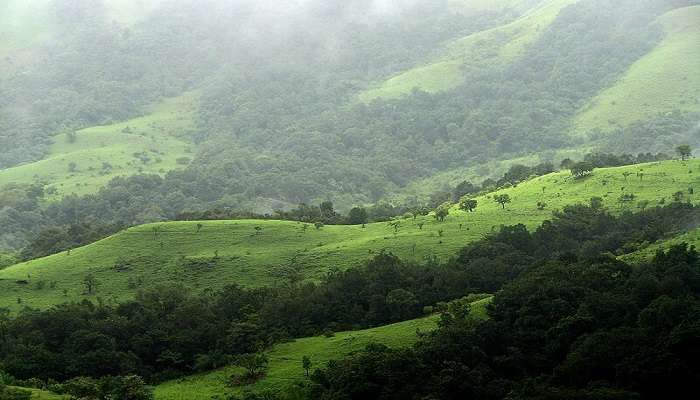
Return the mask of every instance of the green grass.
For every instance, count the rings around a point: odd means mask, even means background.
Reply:
[[[139,173],[153,173],[162,174],[170,170],[185,167],[177,163],[177,159],[183,157],[192,158],[190,146],[183,137],[191,125],[194,94],[189,93],[179,97],[168,99],[149,108],[145,116],[112,125],[87,128],[76,132],[75,141],[71,143],[66,134],[57,135],[47,157],[37,162],[0,170],[0,187],[12,183],[26,183],[36,181],[49,183],[48,187],[56,190],[55,198],[70,194],[83,194],[95,192],[116,176],[124,176]],[[145,154],[148,159],[135,158],[135,153]],[[75,163],[76,167],[72,172],[69,168],[70,163]],[[106,163],[112,167],[105,169]]]
[[[691,246],[695,246],[696,249],[700,251],[700,228],[696,228],[686,232],[681,233],[667,240],[652,244],[633,253],[620,257],[622,260],[633,263],[647,261],[653,258],[657,251],[661,250],[666,251],[672,246],[677,244],[686,243]],[[692,221],[696,224],[700,223],[700,221]]]
[[[600,93],[576,118],[575,122],[578,130],[589,130],[597,128],[605,130],[618,126],[624,126],[652,115],[677,109],[689,111],[700,111],[700,31],[700,6],[693,6],[674,10],[661,16],[657,22],[665,29],[665,36],[661,43],[652,51],[632,65],[625,75],[614,85]]]
[[[587,202],[593,195],[602,197],[607,207],[617,213],[624,208],[635,209],[638,200],[649,200],[654,207],[663,197],[670,202],[674,192],[694,187],[696,194],[687,197],[694,202],[698,201],[700,181],[700,159],[686,162],[670,161],[596,170],[592,176],[583,180],[573,180],[567,171],[535,178],[516,187],[503,189],[494,194],[507,193],[514,201],[504,209],[493,201],[493,193],[477,198],[479,205],[475,213],[462,212],[455,207],[445,222],[439,223],[431,216],[402,219],[397,233],[386,223],[376,223],[365,226],[325,226],[318,230],[311,225],[288,221],[204,221],[198,233],[197,222],[158,223],[135,227],[98,242],[74,250],[0,269],[0,305],[16,310],[26,305],[41,308],[71,300],[99,297],[106,301],[130,298],[137,288],[160,282],[177,280],[191,286],[195,290],[215,289],[234,282],[247,286],[261,286],[275,284],[280,278],[280,271],[294,263],[306,279],[317,280],[331,268],[343,269],[361,264],[383,250],[390,251],[405,259],[422,260],[427,256],[434,256],[445,261],[468,243],[478,240],[503,225],[523,223],[532,228],[551,216],[552,211],[577,202]],[[81,281],[88,273],[93,273],[102,284],[94,296],[84,296]],[[638,197],[633,204],[623,205],[617,201],[622,193],[633,193]],[[120,258],[130,267],[120,272],[114,268]],[[537,202],[548,203],[543,211],[536,207]],[[624,171],[633,174],[625,180]],[[642,181],[635,175],[643,171]],[[210,265],[194,265],[199,261]]]
[[[578,0],[545,0],[512,22],[473,34],[445,44],[437,53],[436,57],[430,62],[399,74],[358,95],[358,99],[363,102],[369,102],[378,98],[388,99],[406,96],[416,88],[429,92],[444,91],[455,87],[464,82],[470,71],[500,67],[520,56],[545,30],[555,19],[561,9]],[[464,1],[464,8],[483,9],[487,7],[496,7],[500,4],[513,7],[517,5],[517,1],[498,2],[488,6],[484,0]]]
[[[304,379],[305,375],[301,361],[304,356],[310,357],[316,369],[332,359],[337,359],[361,350],[371,343],[380,343],[393,348],[408,347],[418,339],[416,332],[426,332],[435,328],[438,316],[433,316],[365,330],[337,333],[331,337],[314,337],[300,339],[274,346],[267,354],[269,360],[268,371],[264,378],[252,385],[232,388],[227,385],[231,375],[240,374],[241,370],[233,366],[212,372],[196,375],[179,380],[163,383],[155,388],[155,400],[207,400],[215,396],[223,396],[241,393],[246,390],[255,391],[270,389],[282,390],[289,385]],[[486,318],[486,306],[492,299],[488,298],[472,303],[474,318],[481,319]]]
[[[29,391],[32,393],[31,400],[67,400],[71,397],[63,395],[60,395],[50,392],[38,389],[18,387],[13,388]]]

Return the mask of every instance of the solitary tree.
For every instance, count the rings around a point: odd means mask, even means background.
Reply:
[[[466,211],[468,212],[472,212],[476,209],[478,204],[477,200],[469,198],[463,197],[460,202],[459,205],[460,210]]]
[[[360,207],[353,207],[348,214],[348,223],[353,225],[357,225],[364,224],[368,222],[368,216],[367,212],[364,208]]]
[[[679,156],[684,162],[692,156],[692,150],[689,144],[682,144],[684,145],[679,145],[676,149],[676,151]]]
[[[448,201],[436,208],[435,213],[435,217],[438,221],[442,222],[446,219],[449,214],[449,209],[451,205]]]
[[[237,361],[237,365],[245,369],[246,369],[246,378],[250,379],[254,379],[260,376],[267,366],[268,362],[268,358],[264,354],[259,352],[259,353],[244,354],[238,357]]]
[[[306,377],[309,377],[310,371],[312,367],[312,362],[309,356],[303,356],[302,361],[302,366],[305,371]]]
[[[99,282],[96,278],[92,273],[88,273],[84,278],[82,283],[85,288],[85,290],[88,295],[92,295],[95,291],[97,287],[98,285],[99,287]]]
[[[494,200],[501,205],[503,209],[505,209],[505,205],[512,202],[510,201],[512,201],[509,195],[507,194],[501,194],[494,197]]]

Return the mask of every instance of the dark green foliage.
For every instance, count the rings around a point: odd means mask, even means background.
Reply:
[[[595,166],[592,162],[588,161],[582,161],[573,164],[570,168],[571,173],[573,177],[579,179],[587,176],[591,174],[595,168]]]
[[[498,203],[502,206],[503,209],[505,209],[506,204],[511,203],[512,200],[508,194],[500,194],[495,196],[494,197],[494,201]]]
[[[329,363],[327,368],[318,371],[312,376],[316,383],[314,399],[460,399],[471,396],[482,399],[659,399],[673,393],[691,393],[700,375],[697,352],[700,347],[698,320],[700,313],[700,258],[695,250],[679,245],[657,255],[649,264],[633,267],[604,255],[585,261],[562,259],[530,263],[524,272],[497,293],[488,311],[490,319],[481,323],[465,323],[464,312],[450,312],[442,321],[438,330],[429,334],[413,348],[398,351],[372,345],[359,354],[343,360]]]
[[[475,211],[476,207],[477,209],[478,202],[477,200],[468,198],[465,197],[460,200],[459,205],[460,210],[471,212]]]

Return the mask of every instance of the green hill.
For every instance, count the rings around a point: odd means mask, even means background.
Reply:
[[[631,262],[639,262],[651,259],[659,250],[666,250],[671,246],[683,243],[686,243],[691,246],[695,246],[696,249],[700,250],[700,228],[696,228],[687,232],[683,232],[667,240],[657,243],[655,243],[639,251],[620,257],[624,260]],[[699,225],[700,221],[690,221],[695,226]]]
[[[191,148],[185,137],[192,124],[193,103],[196,98],[195,94],[189,93],[179,97],[168,99],[149,108],[147,115],[127,121],[106,126],[93,127],[77,131],[74,135],[61,134],[54,137],[54,142],[47,157],[39,161],[6,169],[0,171],[0,187],[12,183],[26,183],[37,181],[49,183],[48,188],[55,191],[54,198],[70,194],[84,194],[94,192],[114,177],[145,173],[162,174],[170,170],[184,167],[193,156]]]
[[[588,179],[575,180],[565,171],[535,178],[519,185],[478,197],[479,205],[475,213],[468,213],[453,207],[447,221],[440,223],[431,216],[401,219],[397,230],[385,223],[376,223],[359,226],[327,226],[317,229],[312,225],[288,221],[268,221],[248,220],[158,223],[135,227],[85,247],[8,267],[0,271],[0,303],[16,310],[24,306],[43,307],[58,303],[85,298],[82,281],[86,275],[93,274],[101,284],[95,296],[107,301],[128,298],[140,287],[155,282],[178,280],[200,290],[219,287],[231,283],[253,286],[274,284],[289,267],[296,268],[306,279],[318,279],[330,268],[346,268],[363,262],[385,249],[405,259],[422,260],[426,257],[448,258],[467,243],[481,238],[503,225],[523,223],[532,228],[551,216],[552,211],[577,202],[587,202],[592,196],[600,196],[610,210],[636,209],[638,201],[649,200],[651,206],[671,201],[673,193],[700,186],[700,159],[686,162],[670,161],[596,170]],[[494,201],[493,195],[507,193],[513,201],[504,209]],[[619,201],[621,194],[635,194],[635,201],[623,203]],[[698,198],[697,190],[685,197],[695,203]],[[544,209],[538,209],[537,202],[547,203]]]
[[[300,339],[277,345],[267,353],[269,364],[267,374],[253,385],[233,388],[227,385],[232,374],[241,372],[237,367],[231,367],[208,373],[192,376],[184,379],[163,383],[155,388],[155,400],[200,400],[210,399],[214,396],[223,396],[240,393],[246,390],[256,391],[268,389],[283,389],[287,386],[304,378],[304,372],[301,361],[304,356],[310,357],[315,367],[319,367],[332,359],[336,359],[362,349],[370,343],[380,343],[394,348],[409,346],[417,340],[417,331],[425,332],[435,328],[437,315],[425,318],[418,319],[365,330],[336,333],[331,337],[314,337]],[[486,318],[486,306],[492,298],[487,298],[472,303],[472,311],[475,318]]]
[[[586,108],[580,112],[575,121],[578,129],[592,129],[599,128],[604,130],[617,126],[623,126],[659,113],[669,112],[678,109],[688,111],[700,111],[700,76],[697,72],[700,60],[700,5],[672,10],[659,18],[657,22],[663,27],[665,34],[663,41],[652,51],[632,65],[625,75],[617,82],[594,98]]]
[[[379,84],[374,88],[361,92],[358,98],[365,103],[378,98],[388,99],[401,97],[409,94],[416,88],[432,93],[450,89],[464,82],[470,70],[501,67],[518,56],[544,32],[546,27],[552,23],[562,8],[577,1],[575,0],[548,0],[539,2],[537,6],[524,13],[521,17],[510,23],[476,33],[445,44],[433,61],[401,73]],[[483,9],[479,7],[473,8],[471,3],[482,4],[484,9],[495,7],[500,3],[513,8],[518,1],[496,2],[489,6],[479,0],[474,2],[464,2],[464,8],[473,10]]]

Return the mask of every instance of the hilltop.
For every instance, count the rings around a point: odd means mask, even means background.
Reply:
[[[532,228],[551,216],[552,212],[569,204],[588,201],[595,196],[603,198],[605,207],[615,212],[637,209],[639,203],[646,199],[648,208],[673,201],[674,192],[684,192],[684,201],[697,202],[698,191],[688,192],[700,184],[700,160],[680,161],[675,160],[596,170],[590,177],[580,180],[573,179],[568,170],[534,178],[518,185],[477,197],[478,207],[472,214],[453,206],[445,222],[439,222],[431,215],[398,219],[397,229],[387,223],[373,223],[365,226],[329,225],[316,229],[313,225],[290,221],[248,220],[156,223],[131,228],[98,242],[66,252],[8,267],[0,271],[0,302],[16,310],[24,306],[43,307],[71,300],[86,298],[82,281],[90,273],[101,283],[96,295],[106,301],[130,298],[138,288],[153,282],[181,281],[199,291],[236,283],[248,286],[269,285],[284,279],[291,269],[307,279],[318,280],[331,268],[343,269],[360,264],[382,251],[389,251],[407,260],[423,261],[426,257],[445,260],[466,244],[479,239],[505,225],[524,224]],[[494,201],[494,196],[507,193],[513,201],[503,208]],[[627,201],[620,201],[625,193]]]

